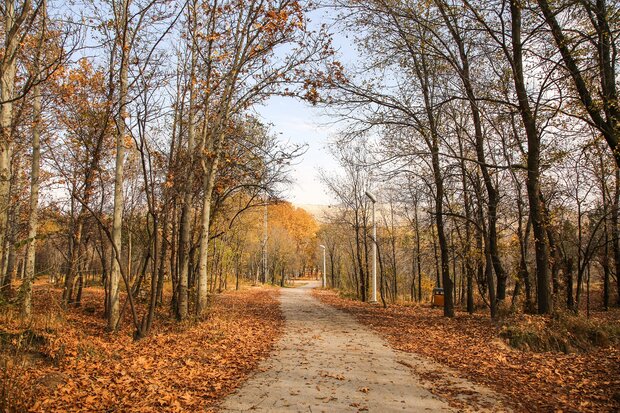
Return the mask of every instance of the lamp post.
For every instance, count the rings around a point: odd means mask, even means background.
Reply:
[[[262,268],[262,282],[265,283],[267,282],[267,253],[268,231],[268,201],[265,196],[264,215],[263,220],[264,220],[263,224],[264,228],[263,227],[264,234],[263,232],[262,249],[262,260],[261,264]]]
[[[320,245],[320,246],[323,251],[323,268],[322,287],[325,288],[326,286],[326,248],[324,245]]]
[[[377,275],[376,277],[377,269],[377,248],[376,231],[375,208],[377,198],[370,192],[366,190],[365,195],[372,201],[372,209],[373,231],[372,237],[373,243],[373,255],[372,278],[372,294],[370,302],[375,304],[377,301]]]

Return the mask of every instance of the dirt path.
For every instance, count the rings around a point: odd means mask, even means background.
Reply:
[[[447,400],[436,397],[429,390],[429,383],[420,378],[425,374],[445,371],[429,361],[413,355],[392,350],[381,338],[346,314],[322,303],[312,297],[309,291],[319,284],[312,282],[297,288],[283,289],[281,293],[282,310],[286,319],[285,332],[273,355],[261,365],[259,372],[252,377],[235,393],[226,398],[220,407],[222,412],[260,411],[267,412],[397,412],[458,411],[449,405]],[[452,397],[453,407],[456,402],[462,412],[463,406],[475,408],[489,407],[493,410],[504,410],[489,391],[458,379],[449,379],[450,385],[461,389],[466,398]]]

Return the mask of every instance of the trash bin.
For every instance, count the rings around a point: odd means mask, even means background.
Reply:
[[[434,288],[432,292],[432,298],[431,305],[432,307],[436,306],[440,306],[443,307],[444,305],[444,292],[443,288]]]

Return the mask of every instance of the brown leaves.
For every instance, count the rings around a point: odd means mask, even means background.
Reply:
[[[47,335],[46,344],[41,350],[46,359],[28,366],[21,385],[30,390],[30,411],[104,411],[108,410],[142,412],[169,411],[203,411],[215,405],[219,399],[236,388],[267,354],[281,332],[282,320],[276,297],[277,289],[252,289],[216,297],[208,320],[181,326],[171,320],[155,328],[156,334],[135,342],[131,338],[129,328],[119,334],[102,334],[104,321],[97,316],[74,308],[68,314],[68,324]],[[84,307],[95,306],[100,310],[100,291],[87,289]],[[47,387],[45,378],[54,375],[62,378]]]
[[[386,338],[392,347],[407,352],[420,354],[452,368],[470,381],[480,383],[507,397],[513,408],[518,411],[574,411],[587,412],[620,411],[620,349],[618,345],[597,349],[585,354],[541,353],[524,352],[510,348],[499,336],[501,328],[483,315],[458,315],[452,319],[444,318],[440,311],[421,306],[414,307],[394,306],[386,309],[340,298],[330,291],[315,290],[314,294],[330,305],[353,314],[361,322],[372,327],[375,331]],[[456,399],[453,386],[442,384],[442,374],[428,374],[424,378],[432,383],[436,392],[449,399]],[[618,323],[617,317],[609,322]]]
[[[344,381],[345,380],[345,376],[343,374],[327,372],[323,371],[321,372],[320,373],[321,377],[333,378],[340,381]]]

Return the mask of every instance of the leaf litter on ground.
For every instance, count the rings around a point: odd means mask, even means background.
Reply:
[[[48,412],[97,411],[137,412],[190,412],[214,409],[218,401],[238,387],[269,353],[283,329],[283,319],[279,306],[277,289],[251,288],[215,296],[208,316],[205,320],[176,323],[168,316],[162,315],[150,335],[138,341],[132,340],[130,323],[124,321],[124,328],[117,334],[105,333],[105,322],[101,305],[103,298],[101,289],[85,289],[82,306],[65,312],[55,311],[63,320],[32,325],[27,329],[43,339],[41,344],[24,348],[12,355],[31,353],[35,356],[4,369],[2,382],[11,392],[14,411]],[[57,300],[57,292],[38,288],[36,294],[39,321],[53,310],[45,307],[51,305],[50,294]],[[0,333],[18,336],[20,327],[10,322],[0,323]],[[9,360],[8,347],[2,347],[3,360]],[[163,315],[167,311],[165,304],[160,311]]]
[[[523,351],[512,348],[500,337],[502,326],[489,319],[487,315],[459,313],[453,318],[446,318],[440,309],[421,306],[391,305],[387,308],[340,297],[333,290],[316,290],[312,292],[321,301],[355,316],[358,321],[370,327],[389,342],[393,348],[426,357],[455,371],[464,378],[487,387],[503,396],[513,410],[525,412],[541,411],[548,412],[620,412],[620,347],[617,343],[583,352],[565,353],[548,351],[542,352]],[[449,398],[457,398],[459,394],[450,394],[461,390],[445,385],[444,374],[440,371],[435,374],[427,374],[422,378],[432,382],[437,393]],[[614,315],[606,314],[607,322],[617,324],[619,312]],[[530,316],[529,322],[540,322],[540,316]]]

